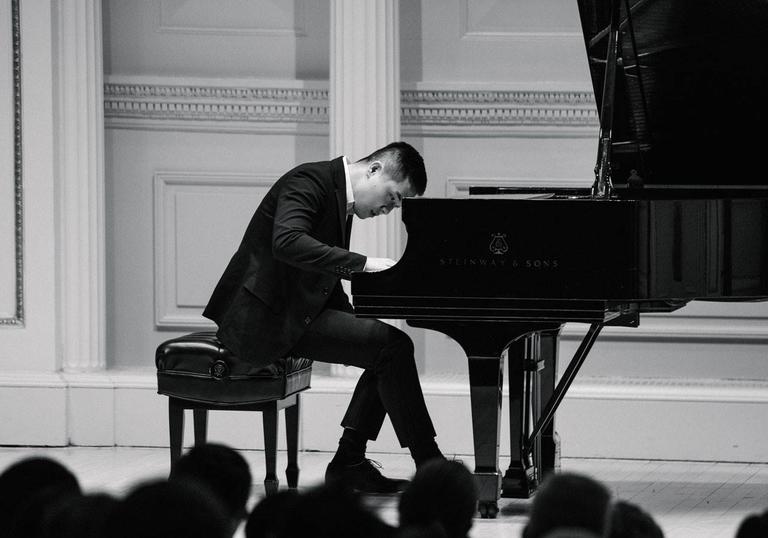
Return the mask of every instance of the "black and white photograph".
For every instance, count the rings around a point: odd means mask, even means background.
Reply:
[[[760,538],[768,536],[768,140],[768,0],[23,0],[0,3],[0,537],[33,538]]]

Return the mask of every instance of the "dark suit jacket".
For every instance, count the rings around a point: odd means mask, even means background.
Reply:
[[[345,178],[342,158],[329,161],[303,164],[286,173],[273,185],[253,215],[238,249],[228,264],[202,315],[217,323],[219,340],[241,358],[252,362],[257,366],[267,365],[287,353],[301,337],[312,320],[324,309],[329,307],[352,311],[349,301],[340,284],[340,278],[350,278],[353,271],[362,271],[366,261],[365,256],[348,251]]]

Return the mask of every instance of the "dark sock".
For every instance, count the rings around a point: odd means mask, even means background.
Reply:
[[[425,462],[437,458],[444,458],[444,456],[438,447],[433,437],[428,439],[421,441],[408,448],[410,451],[416,465],[418,467]]]
[[[359,432],[353,429],[345,428],[342,436],[340,439],[338,449],[332,461],[338,463],[349,465],[359,463],[364,460],[366,450],[367,438]]]

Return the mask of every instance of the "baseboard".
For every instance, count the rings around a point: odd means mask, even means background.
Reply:
[[[768,462],[768,431],[763,426],[768,407],[768,382],[735,380],[606,378],[578,378],[560,407],[555,421],[564,457],[591,457],[710,461]],[[0,444],[46,446],[168,446],[167,399],[157,394],[153,370],[90,373],[17,373],[0,375]],[[356,379],[314,376],[311,389],[302,395],[302,422],[301,445],[304,450],[335,451],[341,422]],[[422,384],[441,448],[448,454],[466,455],[473,453],[468,385],[458,376],[424,379]],[[209,439],[245,449],[261,449],[263,440],[260,416],[253,413],[216,411],[209,416]],[[369,452],[403,452],[388,421],[378,439],[369,444]],[[499,448],[503,456],[509,453],[508,413],[504,405]],[[191,444],[192,434],[189,419],[185,439]]]
[[[0,444],[7,445],[60,446],[67,444],[67,384],[57,373],[21,372],[0,375]]]
[[[768,462],[768,432],[762,425],[768,409],[768,382],[739,380],[616,378],[587,377],[576,380],[561,405],[555,419],[563,457],[592,457],[700,461]],[[454,378],[426,379],[422,384],[441,447],[446,453],[469,454],[473,452],[468,384],[458,376]],[[320,378],[313,382],[313,392],[307,396],[314,404],[305,406],[303,422],[305,445],[323,450],[335,450],[337,436],[328,432],[336,432],[355,380]],[[388,420],[379,439],[369,445],[369,450],[385,452],[401,451]],[[502,456],[509,455],[509,422],[508,407],[503,405],[499,448]]]

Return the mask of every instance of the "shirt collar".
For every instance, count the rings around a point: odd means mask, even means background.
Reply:
[[[342,156],[345,176],[346,194],[346,213],[348,217],[354,213],[354,195],[351,182],[348,163],[346,156]]]

